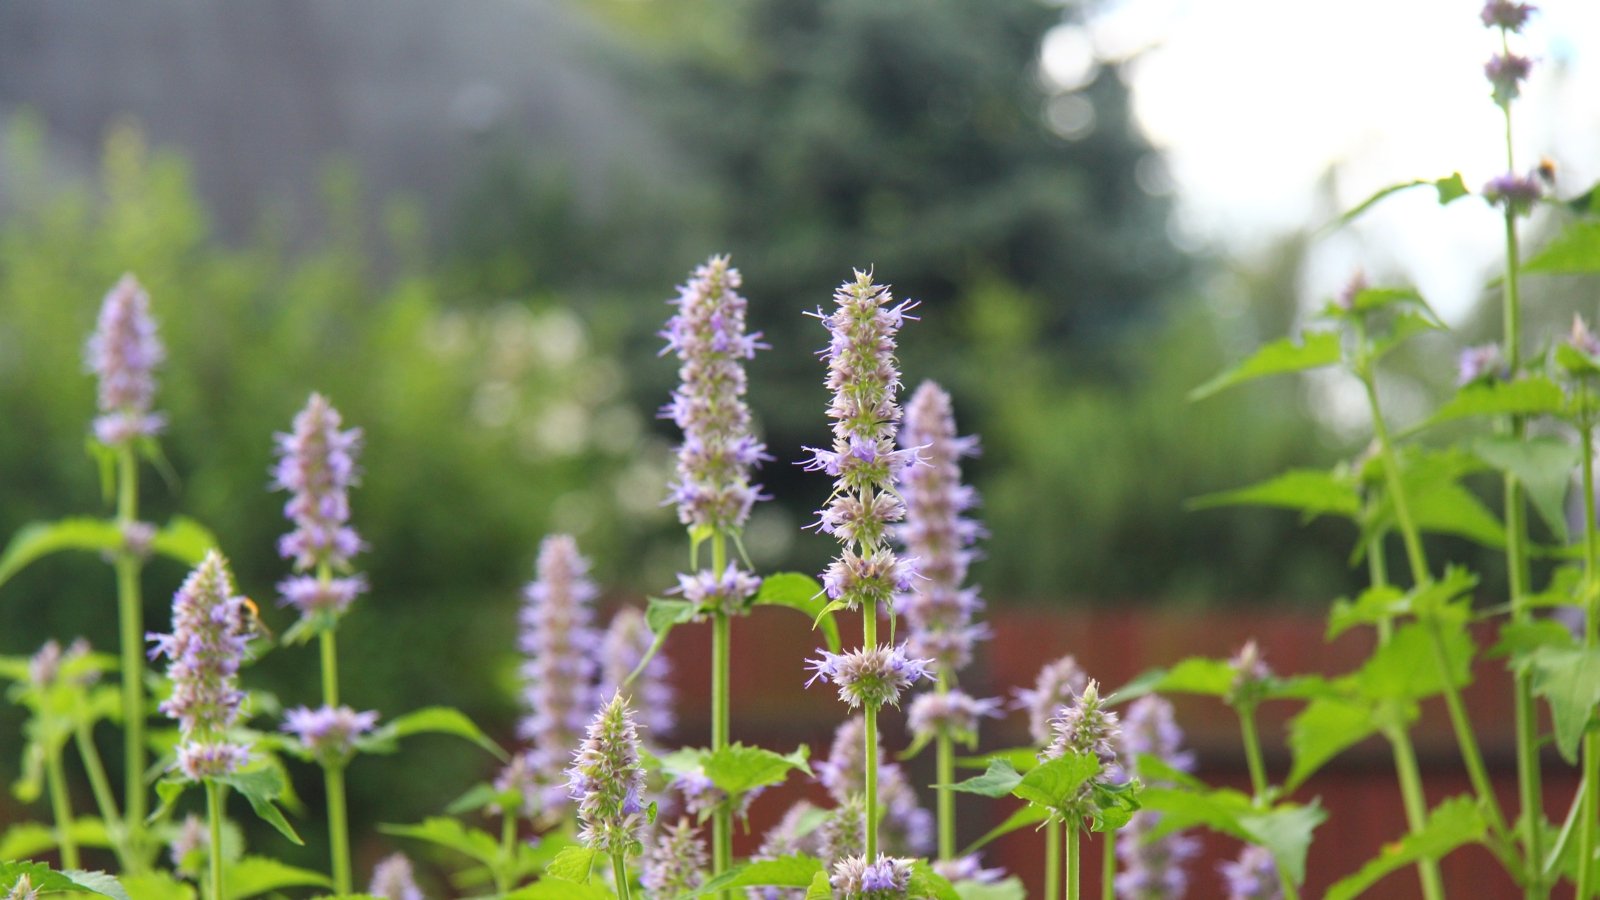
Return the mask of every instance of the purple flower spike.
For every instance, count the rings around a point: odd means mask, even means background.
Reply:
[[[729,258],[719,255],[697,269],[672,303],[678,310],[660,336],[668,341],[663,353],[672,352],[682,361],[679,373],[681,383],[662,412],[683,430],[685,440],[678,450],[677,477],[670,490],[678,508],[680,522],[692,528],[709,528],[724,533],[744,526],[754,502],[761,498],[759,486],[750,484],[751,469],[766,457],[764,446],[751,435],[751,416],[743,397],[747,388],[744,362],[762,347],[759,334],[745,334],[747,301],[736,292],[742,281],[739,271],[729,266]]]
[[[538,579],[526,588],[519,645],[525,657],[521,670],[524,683],[524,700],[528,713],[519,725],[519,734],[533,743],[526,760],[536,780],[544,784],[542,807],[550,811],[568,803],[562,776],[571,748],[577,744],[599,701],[594,686],[600,637],[591,625],[597,589],[587,577],[588,563],[579,553],[573,537],[554,534],[543,541],[537,563]]]
[[[587,736],[573,756],[573,762],[566,772],[571,797],[578,802],[578,814],[583,827],[579,837],[584,845],[621,858],[640,849],[639,833],[645,824],[643,799],[644,773],[639,760],[640,743],[630,709],[621,694],[616,694],[594,717],[587,730]]]
[[[1036,746],[1043,747],[1051,742],[1051,720],[1060,708],[1067,705],[1088,687],[1088,679],[1072,655],[1066,655],[1042,667],[1033,689],[1016,689],[1016,707],[1028,711],[1030,733]]]
[[[1147,809],[1135,813],[1128,825],[1118,833],[1116,851],[1125,868],[1114,880],[1118,896],[1142,900],[1177,900],[1185,895],[1188,885],[1188,874],[1183,865],[1200,853],[1199,841],[1184,832],[1173,832],[1152,840],[1151,835],[1160,823],[1161,814]],[[1179,771],[1193,771],[1194,755],[1181,749],[1182,733],[1175,721],[1171,703],[1152,694],[1136,701],[1128,709],[1122,732],[1124,758],[1137,775],[1137,759],[1142,753],[1157,757]],[[1162,781],[1143,778],[1144,783],[1166,786]]]
[[[879,761],[878,794],[884,813],[879,824],[885,846],[896,852],[920,854],[930,849],[934,838],[934,824],[931,814],[918,804],[915,792],[898,765],[884,762],[881,741],[876,749]],[[816,776],[842,811],[856,802],[856,816],[862,815],[859,806],[865,787],[865,724],[863,716],[853,716],[836,730],[827,760],[815,765]],[[833,857],[861,852],[846,841],[848,853],[834,853]]]
[[[367,893],[385,900],[424,900],[424,895],[416,883],[412,865],[408,857],[401,853],[395,853],[381,860],[374,868],[371,883]]]
[[[1489,0],[1481,10],[1480,17],[1485,28],[1498,27],[1509,32],[1519,32],[1537,7],[1514,0]]]
[[[1493,97],[1496,103],[1502,106],[1507,106],[1520,95],[1520,85],[1530,74],[1532,62],[1527,58],[1509,52],[1504,54],[1495,54],[1485,65],[1485,76],[1491,84]]]
[[[347,525],[350,515],[348,492],[357,479],[356,457],[362,441],[360,429],[341,430],[342,416],[319,394],[312,393],[305,408],[294,419],[292,433],[275,435],[278,459],[273,471],[273,489],[292,492],[284,512],[296,528],[279,540],[279,555],[292,560],[297,573],[326,568],[344,570],[364,545],[356,531]],[[296,606],[305,615],[328,610],[342,612],[356,595],[365,590],[365,582],[359,578],[331,580],[320,570],[316,579],[291,578],[279,585],[283,604]]]
[[[900,900],[908,897],[913,864],[913,860],[889,857],[880,854],[871,864],[862,856],[847,857],[834,864],[829,881],[836,897],[845,900]]]
[[[1219,867],[1228,893],[1228,900],[1282,900],[1283,894],[1273,857],[1267,849],[1259,846],[1252,845],[1246,847],[1236,861],[1222,863]]]
[[[156,385],[152,371],[165,360],[165,352],[150,314],[148,294],[131,274],[126,274],[106,295],[100,311],[97,326],[87,345],[87,366],[98,378],[98,407],[101,414],[93,423],[96,440],[108,446],[123,446],[138,438],[157,435],[165,425],[164,415],[150,412]]]
[[[282,731],[296,736],[303,750],[310,754],[324,767],[335,767],[344,765],[354,753],[356,741],[375,727],[379,716],[375,711],[358,712],[346,706],[332,707],[324,706],[317,709],[299,707],[286,711]]]
[[[920,694],[911,702],[908,712],[908,728],[920,739],[928,740],[938,737],[945,737],[971,744],[975,742],[980,717],[1001,717],[1001,700],[993,698],[977,699],[957,689],[945,692],[931,692]]]
[[[709,866],[708,851],[695,826],[687,818],[680,818],[676,825],[660,830],[650,842],[645,852],[640,880],[649,898],[672,898],[694,893],[706,879]]]
[[[948,860],[938,860],[931,863],[931,867],[935,873],[953,882],[965,881],[980,884],[993,884],[1005,878],[1007,873],[1003,868],[983,868],[980,854],[975,853]]]
[[[1485,184],[1481,192],[1484,198],[1492,205],[1503,206],[1516,215],[1526,215],[1530,213],[1535,203],[1542,197],[1543,191],[1538,175],[1520,176],[1513,173],[1505,173],[1494,178]]]
[[[616,612],[601,642],[598,697],[609,696],[623,689],[624,682],[634,671],[653,645],[654,639],[643,612],[635,607],[623,607]],[[667,658],[657,653],[626,691],[638,699],[640,724],[650,736],[657,738],[671,732],[675,720],[673,708],[674,692],[667,680],[670,668]]]
[[[173,683],[173,694],[159,706],[162,712],[179,721],[180,741],[177,750],[179,767],[188,778],[197,781],[233,773],[248,760],[248,747],[228,740],[230,730],[239,724],[243,695],[237,686],[237,673],[247,644],[243,616],[243,597],[237,596],[224,558],[213,549],[189,575],[174,597],[173,612],[174,633],[147,635],[155,644],[150,656],[164,655],[171,661],[167,672]]]
[[[933,677],[931,669],[932,660],[907,657],[903,643],[900,647],[877,646],[840,654],[823,651],[820,658],[806,661],[814,673],[807,683],[808,687],[819,678],[825,678],[837,687],[840,699],[854,709],[864,704],[876,708],[887,703],[898,707],[901,693],[917,681]]]
[[[1126,780],[1118,751],[1121,744],[1121,731],[1117,714],[1103,708],[1097,682],[1091,680],[1080,696],[1061,708],[1050,723],[1052,738],[1050,744],[1038,755],[1042,763],[1063,757],[1069,753],[1095,756],[1101,764],[1101,771],[1091,782],[1106,783]],[[1051,816],[1070,825],[1074,824],[1090,813],[1093,783],[1087,781],[1073,798],[1068,798],[1062,806],[1050,810]]]
[[[1509,376],[1498,344],[1490,343],[1463,349],[1458,358],[1457,386],[1463,386],[1480,380],[1503,379]]]

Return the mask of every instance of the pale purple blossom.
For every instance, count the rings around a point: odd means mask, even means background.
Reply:
[[[542,798],[542,809],[555,809],[567,803],[561,779],[571,748],[579,742],[599,701],[594,687],[600,638],[592,625],[592,605],[599,592],[587,576],[589,565],[570,536],[552,535],[543,540],[537,562],[537,579],[525,589],[519,644],[525,660],[521,668],[527,714],[519,725],[519,735],[532,743],[526,759],[537,780],[546,785]]]
[[[192,873],[199,871],[200,863],[190,866],[186,864],[191,855],[207,850],[209,846],[209,831],[206,819],[191,812],[181,822],[169,845],[169,857],[175,869],[181,872]]]
[[[1072,655],[1065,655],[1041,667],[1033,689],[1015,689],[1016,707],[1027,711],[1029,718],[1029,730],[1035,746],[1043,747],[1051,742],[1050,723],[1057,711],[1083,692],[1088,684],[1088,678]]]
[[[244,695],[237,686],[237,675],[247,642],[243,618],[243,598],[237,595],[224,558],[213,549],[186,579],[173,598],[173,634],[148,634],[155,644],[150,657],[164,655],[171,661],[167,672],[173,683],[172,695],[160,704],[161,711],[179,722],[180,740],[177,749],[178,765],[186,776],[195,781],[234,773],[249,758],[248,747],[229,740],[229,732],[240,723],[240,710]]]
[[[33,886],[30,874],[24,873],[18,876],[6,895],[5,900],[37,900],[40,892],[40,888]]]
[[[361,429],[342,429],[342,416],[319,394],[313,393],[302,411],[295,416],[291,433],[275,435],[278,459],[273,469],[273,489],[290,491],[291,497],[283,509],[296,528],[279,539],[279,554],[292,561],[296,573],[278,583],[279,604],[297,609],[303,617],[342,615],[367,586],[366,578],[360,574],[333,576],[333,571],[347,571],[352,557],[366,547],[350,524],[349,490],[357,478],[356,458],[361,446]]]
[[[1503,379],[1508,375],[1500,347],[1496,342],[1464,348],[1460,353],[1458,360],[1458,370],[1456,384],[1462,386],[1481,380],[1490,379]]]
[[[666,657],[658,653],[652,658],[629,686],[623,684],[639,665],[654,644],[654,636],[641,609],[629,606],[618,609],[603,636],[600,649],[599,684],[596,695],[600,697],[610,696],[620,690],[630,695],[639,709],[638,717],[640,725],[652,739],[658,739],[672,730],[674,723],[674,692],[668,681],[670,665]]]
[[[511,793],[520,798],[519,809],[523,815],[532,818],[540,811],[541,793],[544,787],[538,774],[531,765],[525,751],[513,755],[497,775],[493,783],[494,790],[499,794]],[[489,807],[491,814],[499,815],[506,811],[498,802]]]
[[[98,681],[100,674],[87,663],[91,648],[87,641],[81,637],[75,639],[64,651],[58,641],[50,638],[28,661],[28,679],[31,686],[42,691],[48,691],[63,682],[84,688]]]
[[[1502,206],[1517,215],[1526,215],[1531,211],[1535,203],[1542,197],[1543,191],[1539,178],[1535,175],[1521,176],[1511,173],[1504,173],[1493,178],[1484,185],[1481,192],[1485,200],[1492,205]]]
[[[1567,340],[1569,345],[1590,357],[1600,357],[1600,340],[1591,330],[1581,315],[1575,314],[1572,327]]]
[[[640,762],[640,744],[632,713],[620,692],[596,713],[566,775],[571,798],[576,801],[582,829],[578,837],[586,847],[599,850],[620,858],[640,849],[640,833],[645,825],[644,772]]]
[[[1517,98],[1520,94],[1521,84],[1530,73],[1532,64],[1528,58],[1508,52],[1503,54],[1496,54],[1484,65],[1485,76],[1492,85],[1492,94],[1496,103],[1505,106]]]
[[[698,818],[703,819],[728,800],[728,795],[707,776],[702,766],[696,766],[692,769],[676,774],[669,785],[669,789],[677,790],[683,798],[686,811]],[[745,818],[754,799],[765,791],[765,787],[757,787],[741,793],[739,807],[733,811],[738,817]]]
[[[119,522],[121,548],[120,552],[134,559],[143,560],[149,557],[158,532],[152,523],[138,521]]]
[[[717,256],[698,268],[671,303],[678,309],[660,335],[668,342],[662,353],[674,353],[682,363],[679,370],[680,384],[662,414],[683,429],[684,440],[678,451],[677,476],[670,489],[682,524],[725,532],[742,528],[755,501],[761,498],[759,486],[750,484],[751,469],[766,457],[763,445],[751,435],[751,416],[744,399],[747,381],[743,363],[761,349],[760,334],[746,334],[747,300],[736,292],[743,280],[726,256]]]
[[[895,852],[922,854],[931,848],[934,838],[934,821],[930,812],[919,805],[916,794],[899,765],[883,762],[884,754],[880,738],[877,748],[878,766],[878,800],[884,811],[878,826],[885,846]],[[834,736],[827,759],[813,766],[817,777],[841,809],[861,800],[865,790],[866,750],[865,722],[863,716],[853,716],[840,725]]]
[[[703,570],[690,574],[678,574],[679,587],[675,590],[702,612],[720,612],[731,615],[743,612],[750,598],[755,596],[761,586],[761,577],[740,570],[735,564],[730,563],[721,575],[709,570]]]
[[[837,687],[839,698],[853,709],[865,705],[875,708],[888,704],[898,707],[901,693],[919,680],[933,678],[930,659],[909,658],[903,644],[897,648],[881,645],[838,654],[822,650],[819,658],[806,661],[813,674],[806,684],[807,688],[819,678],[825,678]]]
[[[834,863],[829,881],[836,897],[845,900],[897,900],[907,898],[914,860],[890,857],[881,854],[869,864],[863,856],[849,857]]]
[[[983,868],[981,854],[973,853],[947,860],[936,860],[931,863],[931,867],[934,872],[952,882],[962,881],[980,884],[993,884],[1005,878],[1007,873],[1004,868]]]
[[[125,274],[107,294],[101,307],[96,328],[87,345],[87,366],[98,378],[98,408],[101,414],[92,424],[97,441],[109,446],[125,445],[138,438],[156,436],[165,425],[165,416],[151,412],[155,388],[154,369],[165,360],[165,352],[149,310],[149,296],[132,274]]]
[[[1354,273],[1341,291],[1336,297],[1335,302],[1338,307],[1346,311],[1354,310],[1357,298],[1362,293],[1368,290],[1370,286],[1364,272],[1358,270]]]
[[[766,861],[798,853],[815,854],[817,842],[817,829],[804,831],[802,822],[816,815],[820,810],[809,802],[802,800],[792,805],[774,826],[767,831],[759,848],[752,857],[752,861]],[[788,888],[772,886],[746,888],[746,896],[751,900],[803,900],[807,891],[803,888]]]
[[[671,900],[694,892],[706,879],[709,866],[708,851],[694,824],[681,817],[675,825],[659,829],[649,842],[642,860],[641,883],[649,900]]]
[[[412,864],[408,857],[401,853],[395,853],[382,859],[375,865],[368,893],[385,900],[424,900],[424,895],[416,883]]]
[[[378,721],[378,713],[374,711],[358,712],[347,706],[330,707],[325,705],[315,709],[297,707],[286,711],[282,731],[295,736],[303,750],[324,766],[334,767],[341,766],[349,760],[354,753],[357,740],[372,731]]]
[[[908,708],[908,727],[913,734],[924,739],[943,737],[968,743],[975,743],[979,720],[984,717],[1001,717],[1001,701],[996,698],[974,698],[958,689],[942,692],[926,692],[915,697]]]
[[[1138,900],[1177,900],[1185,895],[1188,885],[1188,874],[1184,865],[1200,853],[1200,843],[1192,835],[1177,831],[1152,840],[1150,836],[1160,823],[1161,813],[1150,810],[1139,810],[1117,836],[1117,854],[1125,867],[1115,880],[1118,896]],[[1195,767],[1193,754],[1182,749],[1182,732],[1176,722],[1171,703],[1158,696],[1148,695],[1136,701],[1128,708],[1122,729],[1123,757],[1132,774],[1139,775],[1145,785],[1165,786],[1165,782],[1138,772],[1138,760],[1141,753],[1156,757],[1178,771],[1189,772]]]
[[[1282,900],[1283,894],[1273,856],[1266,848],[1250,844],[1244,848],[1237,860],[1220,864],[1218,868],[1223,877],[1228,900]]]
[[[1273,677],[1273,672],[1265,661],[1255,640],[1251,639],[1247,641],[1230,660],[1229,664],[1235,674],[1231,689],[1232,694],[1236,696],[1253,692],[1257,690]]]
[[[1498,27],[1507,31],[1518,32],[1537,8],[1533,5],[1515,0],[1488,0],[1480,12],[1481,20],[1485,28]]]
[[[1068,754],[1091,755],[1099,761],[1102,770],[1091,779],[1085,782],[1074,796],[1065,800],[1064,805],[1050,810],[1051,816],[1072,825],[1091,812],[1093,784],[1123,781],[1125,776],[1119,755],[1121,732],[1117,714],[1104,708],[1096,681],[1090,680],[1081,695],[1062,707],[1050,723],[1052,739],[1047,747],[1039,753],[1040,762],[1046,762],[1064,757]]]

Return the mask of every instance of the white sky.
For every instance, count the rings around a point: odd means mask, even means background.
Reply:
[[[1083,28],[1063,26],[1046,37],[1042,54],[1046,75],[1069,87],[1100,59],[1123,59],[1143,50],[1127,72],[1139,124],[1166,156],[1178,198],[1177,232],[1181,241],[1246,255],[1261,250],[1279,232],[1325,224],[1332,212],[1317,200],[1318,183],[1335,164],[1338,209],[1347,209],[1387,184],[1460,172],[1473,191],[1505,168],[1502,122],[1481,66],[1499,47],[1499,32],[1481,27],[1478,0],[1122,0]],[[1410,280],[1451,320],[1463,315],[1486,275],[1500,265],[1500,219],[1474,197],[1440,209],[1430,188],[1388,200],[1352,228],[1318,240],[1304,289],[1310,298],[1331,296],[1359,266],[1378,280]],[[1600,180],[1600,4],[1589,0],[1549,0],[1514,41],[1513,50],[1536,60],[1515,111],[1517,167],[1525,172],[1546,155],[1558,165],[1557,194],[1570,197]]]

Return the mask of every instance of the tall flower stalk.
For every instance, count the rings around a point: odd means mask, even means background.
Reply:
[[[98,415],[93,424],[94,439],[110,450],[114,463],[117,524],[125,539],[114,557],[120,626],[122,698],[124,714],[124,832],[133,852],[134,871],[141,871],[145,863],[145,821],[147,809],[144,775],[146,764],[144,672],[144,627],[140,575],[151,529],[139,521],[138,455],[141,442],[153,439],[165,426],[165,416],[151,411],[155,387],[154,370],[165,358],[165,350],[156,333],[147,292],[131,274],[124,275],[104,298],[96,328],[87,345],[88,366],[98,379]]]
[[[1113,772],[1120,772],[1118,749],[1121,742],[1121,730],[1117,714],[1104,708],[1096,682],[1090,681],[1082,693],[1060,709],[1050,723],[1051,740],[1038,757],[1041,763],[1059,759],[1069,754],[1093,756],[1101,765],[1101,771],[1060,805],[1049,808],[1050,820],[1060,822],[1065,832],[1066,848],[1066,872],[1065,883],[1067,900],[1079,900],[1081,879],[1080,837],[1086,819],[1093,813],[1093,784],[1110,782]]]
[[[730,702],[731,616],[742,611],[759,583],[728,563],[729,538],[736,542],[755,501],[761,498],[759,486],[751,483],[752,469],[766,457],[764,445],[752,435],[750,410],[743,399],[748,385],[744,365],[762,347],[759,334],[746,333],[747,300],[737,292],[743,280],[726,256],[717,256],[697,268],[672,303],[678,310],[660,334],[668,343],[661,353],[673,353],[680,361],[679,384],[661,415],[672,420],[683,432],[670,501],[676,504],[680,522],[690,530],[692,574],[684,584],[716,586],[712,592],[685,598],[699,601],[713,625],[711,745],[713,752],[727,747],[730,739]],[[712,876],[726,872],[732,861],[732,811],[725,803],[713,813]],[[710,571],[698,570],[698,548],[708,539],[711,546]]]
[[[300,629],[319,635],[323,697],[320,722],[333,722],[341,714],[358,715],[339,705],[336,636],[337,623],[356,597],[367,589],[364,576],[350,573],[351,560],[365,545],[349,523],[350,511],[348,493],[357,476],[356,458],[362,441],[360,429],[342,429],[342,416],[319,394],[313,393],[302,411],[295,416],[291,433],[276,435],[278,460],[273,470],[273,488],[292,492],[284,512],[296,528],[279,539],[279,554],[292,561],[295,574],[278,584],[283,603],[301,612]],[[353,890],[343,773],[349,754],[318,753],[326,788],[333,880],[339,894]]]
[[[1519,287],[1521,258],[1516,220],[1532,205],[1513,199],[1531,187],[1537,192],[1537,182],[1518,183],[1514,150],[1512,105],[1532,63],[1511,51],[1511,35],[1520,31],[1534,7],[1514,0],[1489,0],[1480,13],[1485,27],[1500,30],[1501,51],[1484,68],[1492,87],[1492,97],[1503,113],[1506,172],[1486,189],[1486,195],[1498,194],[1503,210],[1506,271],[1503,281],[1502,314],[1505,368],[1514,378],[1521,364],[1521,348]],[[1518,779],[1524,859],[1523,881],[1526,898],[1547,897],[1549,888],[1542,870],[1545,819],[1538,752],[1538,720],[1529,671],[1520,667],[1513,671]],[[1508,584],[1512,622],[1525,624],[1530,621],[1527,508],[1523,484],[1508,470],[1503,478]],[[1513,414],[1502,423],[1502,429],[1519,440],[1526,435],[1526,420]]]
[[[920,679],[932,677],[933,660],[910,657],[904,648],[877,643],[878,608],[911,588],[912,564],[896,555],[889,542],[891,526],[905,517],[905,507],[896,489],[904,470],[916,462],[915,451],[895,448],[901,411],[895,400],[901,381],[895,357],[896,335],[914,304],[908,300],[896,304],[887,286],[874,284],[870,273],[858,271],[835,292],[836,310],[817,314],[832,336],[822,355],[829,368],[826,384],[834,396],[827,413],[834,421],[831,448],[809,448],[808,471],[824,471],[836,480],[827,506],[819,512],[819,529],[838,538],[843,549],[822,577],[832,606],[863,611],[863,648],[843,655],[825,652],[809,663],[816,678],[826,678],[838,688],[841,699],[864,712],[866,769],[863,800],[867,818],[863,860],[872,865],[878,858],[878,805],[877,714],[885,703],[898,706],[901,692]]]
[[[161,704],[161,711],[180,723],[176,766],[186,779],[202,784],[207,798],[211,897],[223,897],[221,779],[238,772],[249,759],[250,747],[234,740],[232,734],[241,721],[242,694],[236,680],[247,642],[244,624],[244,598],[237,595],[224,558],[213,549],[191,573],[173,598],[173,633],[148,635],[155,643],[151,656],[167,656],[173,688],[171,696]]]

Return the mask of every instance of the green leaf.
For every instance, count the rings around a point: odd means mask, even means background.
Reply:
[[[806,892],[806,900],[833,900],[834,895],[829,880],[828,872],[824,871],[816,874]]]
[[[1141,794],[1141,807],[1163,813],[1148,838],[1155,839],[1178,830],[1199,825],[1244,841],[1264,846],[1271,852],[1278,867],[1297,884],[1303,882],[1305,858],[1314,828],[1326,819],[1326,814],[1316,802],[1309,805],[1282,804],[1266,810],[1258,809],[1247,796],[1235,790],[1217,789],[1203,792],[1184,789],[1148,787]]]
[[[1094,755],[1069,752],[1060,757],[1044,762],[1026,774],[1012,792],[1016,796],[1029,802],[1039,804],[1049,809],[1060,809],[1076,797],[1080,788],[1101,771],[1101,764]]]
[[[581,884],[587,882],[595,866],[597,858],[601,855],[600,851],[591,848],[574,846],[563,849],[545,868],[545,877]]]
[[[1468,796],[1459,796],[1445,801],[1432,811],[1426,824],[1419,832],[1407,835],[1398,841],[1385,845],[1376,856],[1355,873],[1333,884],[1323,900],[1352,900],[1389,874],[1421,860],[1438,860],[1463,844],[1483,842],[1488,827],[1476,802]]]
[[[665,635],[672,627],[693,621],[696,611],[695,605],[685,600],[651,597],[647,601],[646,621],[652,632],[659,637]]]
[[[1600,698],[1600,650],[1545,648],[1532,654],[1530,660],[1533,693],[1546,699],[1550,706],[1558,751],[1570,763],[1576,763],[1578,745]]]
[[[575,883],[560,879],[546,879],[521,887],[502,896],[501,900],[615,900],[616,895],[606,888],[596,885]]]
[[[1438,480],[1414,487],[1408,485],[1410,508],[1416,526],[1422,531],[1455,535],[1464,537],[1491,548],[1502,548],[1505,544],[1505,528],[1498,518],[1471,492],[1455,481]]]
[[[508,759],[507,753],[485,734],[463,713],[451,707],[433,706],[424,708],[396,717],[356,744],[358,748],[367,752],[390,752],[397,740],[416,734],[429,733],[453,735],[475,743],[503,761]]]
[[[1008,816],[1002,823],[983,835],[963,851],[963,855],[972,853],[999,837],[1027,826],[1044,822],[1049,818],[1049,811],[1032,804],[1026,804]]]
[[[1393,586],[1369,587],[1354,604],[1341,600],[1335,603],[1331,612],[1327,638],[1331,640],[1355,625],[1374,625],[1387,619],[1409,614],[1425,618],[1440,616],[1457,619],[1465,618],[1465,611],[1455,608],[1455,601],[1478,585],[1478,577],[1461,566],[1450,566],[1439,580],[1427,583],[1403,595]]]
[[[818,873],[824,871],[823,860],[802,853],[769,860],[755,861],[732,869],[706,882],[697,890],[683,900],[714,894],[723,890],[757,886],[808,887]]]
[[[823,614],[829,603],[827,596],[819,582],[809,575],[789,572],[773,574],[764,578],[760,589],[751,604],[788,607],[799,611],[821,625],[830,651],[838,654],[841,648],[839,629],[835,617]]]
[[[1522,272],[1533,274],[1555,274],[1562,275],[1600,273],[1600,221],[1581,219],[1572,223],[1523,264]]]
[[[987,769],[993,761],[1003,759],[1019,772],[1026,771],[1038,764],[1038,747],[1026,746],[993,751],[981,755],[957,757],[955,761],[957,767],[971,769]]]
[[[445,807],[444,812],[448,815],[457,815],[482,810],[495,804],[504,809],[519,809],[523,801],[522,793],[517,789],[497,790],[491,783],[481,782],[474,785]]]
[[[778,784],[784,781],[791,770],[799,770],[808,775],[812,774],[808,764],[809,748],[803,744],[789,754],[780,754],[761,748],[736,743],[706,755],[703,764],[705,774],[713,784],[731,797],[741,795],[755,788]]]
[[[972,881],[959,881],[954,884],[955,890],[960,900],[1026,900],[1027,894],[1024,885],[1017,876],[1010,876],[998,882],[988,884]]]
[[[1409,608],[1404,593],[1394,586],[1385,584],[1368,587],[1354,602],[1342,598],[1336,601],[1330,611],[1326,639],[1331,641],[1352,627],[1374,624],[1404,614]]]
[[[1305,876],[1305,862],[1314,829],[1327,819],[1327,814],[1316,802],[1306,806],[1284,804],[1265,812],[1248,812],[1239,816],[1239,822],[1248,835],[1251,842],[1266,847],[1272,854],[1279,870],[1287,874],[1295,885],[1303,884]]]
[[[55,849],[57,845],[57,834],[55,828],[36,822],[22,822],[7,829],[0,838],[0,859],[21,859],[30,858]],[[74,842],[80,846],[109,848],[113,846],[103,822],[97,818],[78,818],[73,820],[70,832]]]
[[[378,831],[396,836],[412,838],[448,848],[493,868],[500,860],[500,847],[497,838],[483,831],[466,827],[456,819],[443,817],[431,817],[416,825],[378,825]]]
[[[101,894],[119,900],[129,900],[127,893],[117,879],[105,873],[79,870],[53,871],[47,864],[29,861],[0,861],[0,895],[10,894],[22,876],[28,877],[32,890],[42,894],[58,892],[67,892]]]
[[[45,523],[29,523],[18,530],[0,558],[0,585],[4,584],[19,571],[38,559],[50,554],[66,550],[79,550],[109,552],[119,549],[122,544],[121,531],[114,521],[84,517],[73,517]]]
[[[1023,780],[1023,776],[1006,759],[992,759],[985,773],[948,786],[951,790],[996,798],[1011,795],[1013,791]]]
[[[152,551],[190,566],[197,565],[209,550],[219,545],[211,531],[193,519],[182,516],[175,516],[156,535],[151,545]]]
[[[1513,476],[1525,486],[1530,499],[1553,534],[1564,544],[1568,539],[1564,502],[1571,476],[1581,461],[1580,448],[1558,438],[1549,436],[1517,438],[1509,435],[1479,436],[1471,445],[1472,452],[1486,463]]]
[[[1447,422],[1469,417],[1492,416],[1560,414],[1565,406],[1565,396],[1561,388],[1552,380],[1542,375],[1531,375],[1509,382],[1475,382],[1460,389],[1455,396],[1440,407],[1418,430]]]
[[[287,865],[274,859],[258,856],[246,856],[226,868],[224,881],[225,893],[229,900],[239,900],[282,888],[307,886],[330,887],[331,881],[320,873]]]
[[[1331,698],[1319,698],[1311,702],[1290,721],[1288,742],[1293,756],[1293,764],[1285,785],[1285,792],[1292,792],[1320,767],[1346,749],[1375,733],[1378,729],[1370,705]]]
[[[927,860],[917,859],[913,861],[913,867],[907,893],[909,898],[931,898],[931,900],[962,900],[948,879],[934,872]]]
[[[1381,201],[1396,193],[1420,186],[1431,186],[1436,189],[1439,205],[1445,205],[1470,194],[1463,181],[1461,174],[1457,172],[1449,176],[1437,179],[1421,179],[1388,186],[1379,190],[1340,217],[1337,224],[1342,225],[1350,223]]]
[[[1451,683],[1458,688],[1466,686],[1471,680],[1470,666],[1476,646],[1462,623],[1442,621],[1433,624],[1409,623],[1396,630],[1387,643],[1377,648],[1369,659],[1357,672],[1353,683],[1361,696],[1374,701],[1417,701],[1444,691],[1445,685],[1438,666],[1433,639],[1428,632],[1429,627],[1439,627],[1449,666]]]
[[[1253,505],[1301,510],[1308,519],[1329,513],[1353,519],[1358,516],[1361,505],[1360,496],[1350,480],[1325,470],[1295,469],[1254,485],[1206,495],[1188,501],[1187,508],[1194,510],[1236,505]]]
[[[247,799],[257,816],[275,828],[285,837],[298,846],[304,843],[273,802],[284,793],[285,783],[280,771],[272,769],[260,769],[221,777],[217,781],[232,787]]]
[[[1305,332],[1300,342],[1285,338],[1266,344],[1244,361],[1192,390],[1188,396],[1191,401],[1207,398],[1237,384],[1269,375],[1306,370],[1334,364],[1340,360],[1340,336],[1334,331]]]
[[[1108,704],[1119,704],[1146,694],[1158,692],[1183,693],[1225,697],[1231,693],[1236,674],[1229,661],[1199,657],[1191,657],[1181,661],[1170,669],[1155,669],[1140,675],[1107,698]]]
[[[1502,623],[1497,641],[1485,655],[1491,658],[1509,656],[1512,660],[1512,668],[1520,672],[1528,671],[1534,654],[1545,648],[1572,649],[1577,647],[1577,639],[1565,624],[1557,620],[1547,619],[1531,619],[1526,621],[1506,621]]]
[[[160,869],[137,874],[123,874],[120,879],[131,900],[196,900],[197,892],[193,886],[181,881],[168,872]]]
[[[117,878],[105,872],[67,869],[60,873],[69,878],[73,883],[84,891],[110,897],[116,900],[130,900],[125,889]]]

